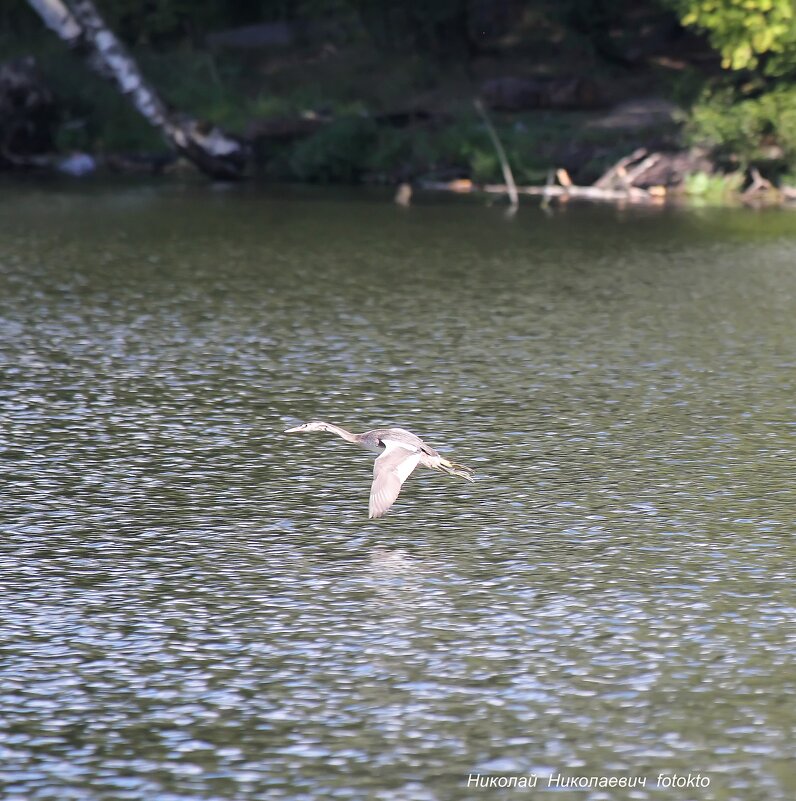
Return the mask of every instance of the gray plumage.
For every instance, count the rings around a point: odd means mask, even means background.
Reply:
[[[356,434],[335,425],[321,421],[313,421],[289,429],[284,433],[293,433],[323,431],[335,434],[343,439],[380,454],[374,462],[374,477],[371,488],[369,504],[369,518],[379,518],[394,504],[404,482],[418,465],[461,477],[469,481],[473,480],[472,472],[469,468],[450,462],[413,433],[401,428],[380,428]]]

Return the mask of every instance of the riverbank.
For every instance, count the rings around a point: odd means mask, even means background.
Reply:
[[[486,189],[503,180],[500,161],[482,120],[473,108],[473,97],[481,97],[505,150],[516,183],[526,187],[548,186],[544,197],[585,197],[615,193],[630,201],[696,197],[716,202],[737,202],[752,193],[770,203],[789,199],[789,192],[776,190],[769,180],[787,185],[790,176],[787,154],[770,146],[761,161],[728,152],[695,130],[695,107],[704,119],[704,84],[720,72],[716,55],[699,38],[666,28],[647,12],[645,33],[618,47],[620,57],[605,58],[564,28],[545,25],[502,39],[465,60],[442,63],[414,52],[381,52],[370,40],[339,32],[251,44],[239,30],[216,33],[201,44],[160,47],[139,44],[132,50],[143,71],[170,106],[215,123],[249,144],[253,156],[251,173],[268,181],[349,184],[360,183]],[[125,100],[55,39],[44,33],[2,42],[0,55],[15,66],[29,58],[31,80],[42,102],[34,124],[17,125],[14,147],[8,147],[8,123],[4,132],[3,167],[16,170],[57,171],[78,175],[100,172],[162,173],[183,169],[183,164],[169,153],[154,130],[127,105]],[[620,171],[609,185],[605,179],[610,170],[638,151],[655,162],[630,177]],[[18,130],[33,131],[29,141],[19,141]]]

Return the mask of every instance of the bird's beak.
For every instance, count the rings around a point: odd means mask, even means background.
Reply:
[[[298,426],[287,429],[284,433],[295,433],[300,432],[303,428],[303,424]]]

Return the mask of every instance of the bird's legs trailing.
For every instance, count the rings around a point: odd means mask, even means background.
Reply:
[[[448,474],[457,476],[469,481],[474,481],[473,471],[468,467],[451,462],[444,458],[440,457],[440,459],[437,469]]]

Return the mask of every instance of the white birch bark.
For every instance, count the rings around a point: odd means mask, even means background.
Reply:
[[[104,77],[115,83],[120,92],[126,96],[139,113],[160,130],[171,145],[204,172],[213,177],[230,179],[242,177],[248,160],[248,151],[243,143],[228,136],[216,127],[170,112],[154,90],[143,77],[135,61],[115,35],[105,24],[92,0],[27,0],[47,25],[66,43],[87,53],[90,66]]]
[[[80,27],[69,11],[60,0],[28,0],[29,3],[44,21],[46,25],[62,39],[68,42],[77,42],[82,32]]]

